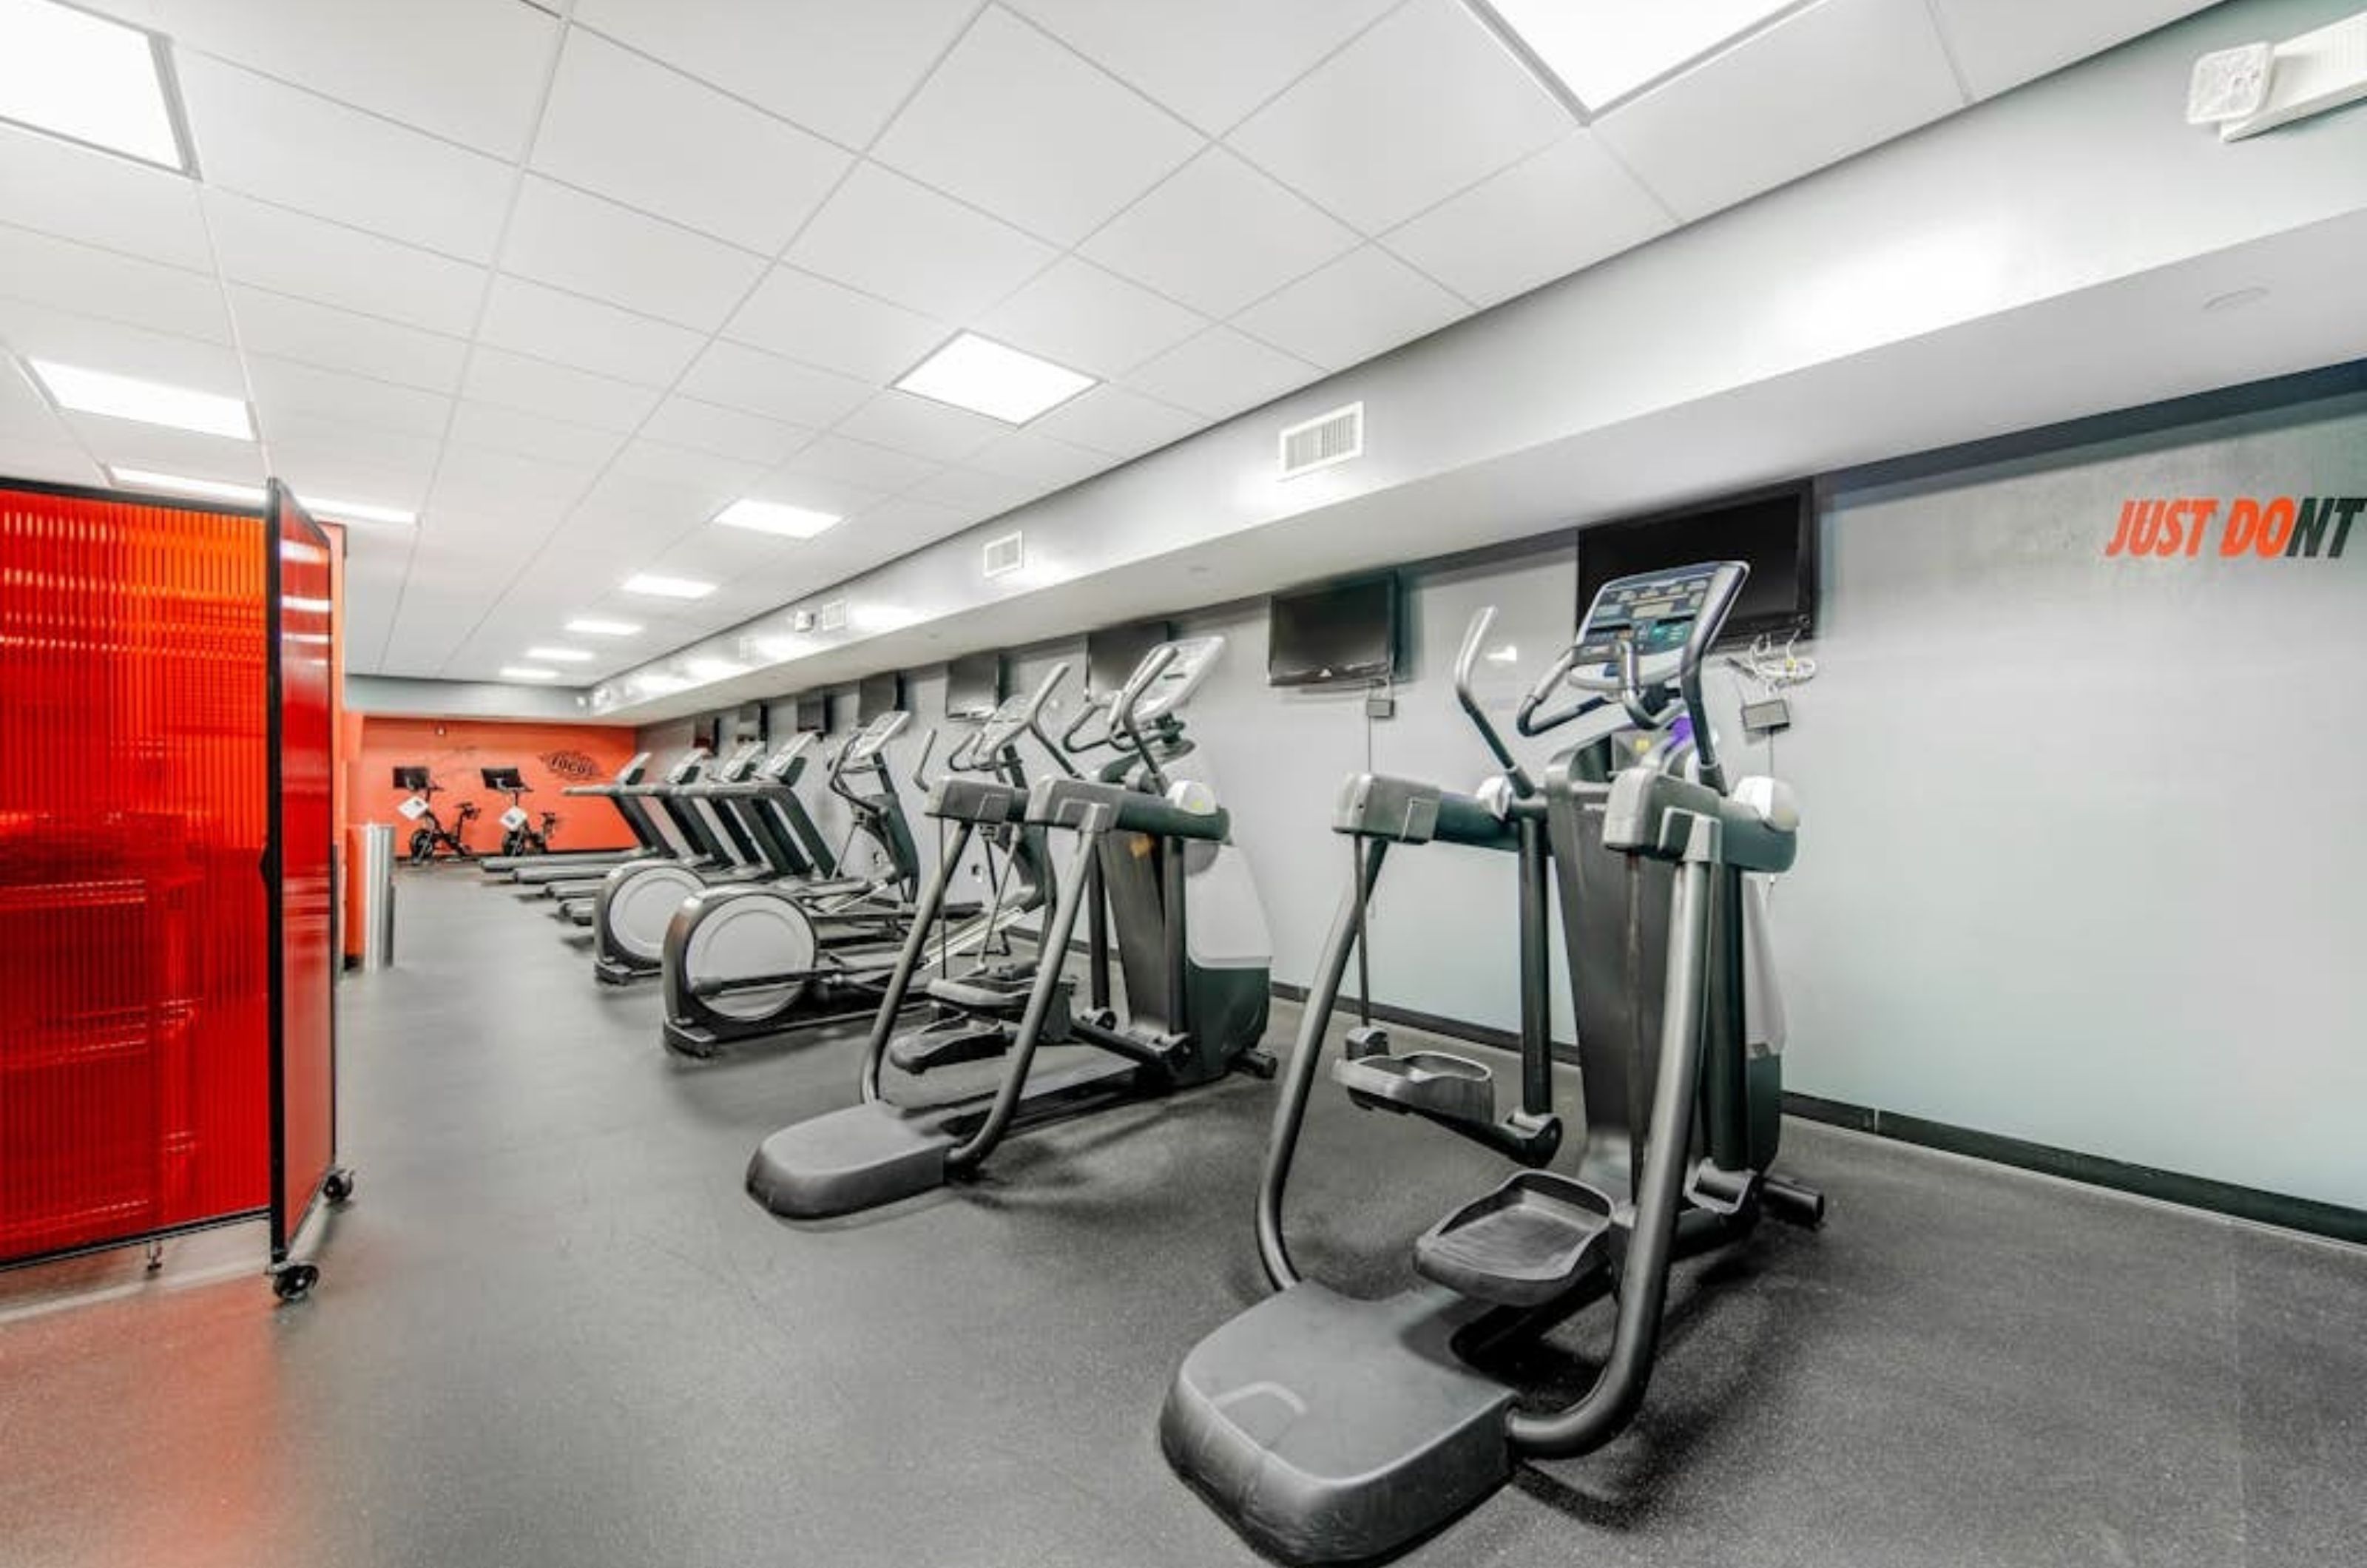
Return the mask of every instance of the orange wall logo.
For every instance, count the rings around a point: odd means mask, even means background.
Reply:
[[[2238,497],[2225,501],[2214,497],[2140,498],[2124,501],[2116,529],[2102,552],[2108,558],[2195,558],[2209,552],[2224,558],[2335,559],[2342,557],[2354,521],[2367,506],[2367,497]]]

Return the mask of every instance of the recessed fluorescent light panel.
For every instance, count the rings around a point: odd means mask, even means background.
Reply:
[[[1476,11],[1511,39],[1557,80],[1586,111],[1598,112],[1654,81],[1711,53],[1796,4],[1798,0],[1688,0],[1683,4],[1639,4],[1637,0],[1471,0]]]
[[[1024,423],[1095,384],[1095,378],[964,331],[894,385],[898,389],[980,413],[1012,424]]]
[[[40,359],[27,362],[51,399],[63,409],[245,441],[254,439],[247,403],[239,399],[193,390]]]
[[[595,656],[589,651],[564,648],[538,647],[527,649],[526,655],[528,659],[548,662],[571,663],[590,662]]]
[[[245,506],[261,507],[266,496],[263,487],[180,476],[142,469],[109,466],[108,472],[115,483],[128,488],[167,491]]]
[[[318,517],[339,523],[409,526],[416,523],[416,513],[413,511],[373,503],[324,499],[305,498],[306,508]]]
[[[581,635],[614,637],[626,637],[639,634],[643,628],[637,624],[602,618],[577,618],[565,623],[564,630]]]
[[[726,508],[712,520],[721,525],[802,539],[816,537],[843,520],[840,515],[779,503],[743,498]]]
[[[501,667],[500,673],[503,678],[516,681],[547,681],[558,678],[557,671],[543,668],[522,666]]]
[[[167,59],[160,41],[145,31],[54,0],[0,0],[0,119],[186,174],[189,166],[166,85]]]
[[[626,592],[648,596],[688,600],[703,598],[715,592],[716,584],[698,581],[654,574],[639,574],[627,580],[620,587]]]

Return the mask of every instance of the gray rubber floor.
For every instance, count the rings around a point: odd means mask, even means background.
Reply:
[[[405,877],[399,969],[349,981],[343,995],[347,1148],[361,1190],[326,1229],[314,1299],[275,1310],[253,1228],[175,1243],[153,1279],[127,1254],[0,1277],[0,1562],[57,1568],[402,1568],[1225,1564],[1253,1555],[1167,1472],[1152,1432],[1165,1378],[1197,1337],[1261,1293],[1248,1220],[1271,1090],[1251,1079],[1032,1136],[1004,1151],[991,1179],[857,1221],[794,1227],[742,1195],[742,1164],[764,1132],[852,1099],[856,1041],[843,1033],[682,1065],[658,1048],[654,996],[595,988],[586,960],[539,911],[466,871]],[[1453,1564],[2286,1565],[2367,1562],[2367,1256],[1795,1122],[1785,1165],[1829,1192],[1833,1220],[1816,1235],[1766,1226],[1740,1253],[1687,1267],[1643,1419],[1604,1453],[1535,1470],[1404,1560]],[[1327,1278],[1376,1291],[1399,1279],[1409,1238],[1501,1168],[1422,1124],[1360,1112],[1319,1090],[1291,1216],[1304,1262]],[[1539,1352],[1547,1387],[1583,1376],[1584,1332]]]

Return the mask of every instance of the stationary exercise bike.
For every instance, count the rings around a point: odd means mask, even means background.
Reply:
[[[432,807],[432,797],[445,789],[433,782],[429,769],[424,766],[395,766],[392,771],[392,787],[412,792],[397,809],[414,826],[408,842],[408,860],[413,865],[425,864],[442,853],[462,861],[475,858],[463,839],[469,825],[481,813],[475,801],[462,801],[457,808],[454,825],[447,830]]]
[[[549,853],[560,815],[554,810],[541,809],[538,817],[522,807],[522,797],[531,792],[516,767],[481,768],[481,776],[485,788],[509,796],[510,805],[498,819],[504,830],[500,856],[515,858]]]
[[[1759,875],[1792,866],[1799,818],[1784,785],[1758,777],[1729,787],[1704,704],[1699,671],[1748,572],[1730,561],[1623,578],[1600,590],[1575,638],[1519,708],[1520,733],[1576,732],[1537,780],[1522,768],[1472,695],[1469,676],[1494,612],[1483,611],[1467,634],[1455,671],[1456,696],[1502,772],[1472,795],[1403,778],[1357,774],[1342,785],[1332,826],[1350,841],[1354,869],[1317,967],[1264,1162],[1255,1224],[1261,1260],[1276,1292],[1201,1341],[1175,1373],[1160,1422],[1172,1465],[1252,1543],[1288,1562],[1336,1562],[1389,1553],[1470,1506],[1507,1480],[1517,1461],[1589,1452],[1621,1432],[1640,1408],[1656,1354],[1672,1258],[1743,1239],[1761,1214],[1806,1226],[1822,1221],[1823,1197],[1771,1171],[1780,1134],[1781,1045],[1756,917]],[[1393,849],[1436,842],[1512,855],[1518,868],[1519,1105],[1500,1114],[1491,1069],[1450,1051],[1393,1051],[1384,1030],[1353,1029],[1331,1075],[1356,1106],[1421,1119],[1490,1149],[1523,1168],[1435,1224],[1413,1247],[1420,1285],[1381,1300],[1355,1300],[1300,1276],[1284,1235],[1284,1197],[1316,1068],[1351,953],[1361,945],[1372,886]],[[1608,1354],[1583,1394],[1561,1405],[1517,1384],[1503,1355],[1604,1297],[1616,1302]],[[1583,1103],[1568,1127],[1556,1107],[1549,1001],[1549,887],[1557,900],[1577,1019]],[[1610,737],[1632,727],[1649,744],[1606,780]],[[1570,1133],[1577,1173],[1548,1169]]]

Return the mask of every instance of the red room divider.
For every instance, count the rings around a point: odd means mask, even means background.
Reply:
[[[272,1265],[283,1294],[311,1283],[286,1256],[302,1205],[289,1206],[275,1170],[332,1172],[326,1028],[334,999],[318,906],[325,909],[326,800],[326,664],[305,666],[288,681],[286,650],[324,657],[326,646],[280,640],[328,635],[327,558],[290,561],[256,512],[101,491],[0,481],[0,1264],[132,1243],[239,1219],[273,1218]],[[276,829],[294,826],[319,846],[274,853]],[[324,606],[300,626],[280,611],[288,596]],[[288,526],[311,547],[326,542],[301,517]],[[284,1032],[294,1067],[274,1056]],[[282,865],[303,886],[283,891]],[[295,963],[274,947],[285,933]]]

